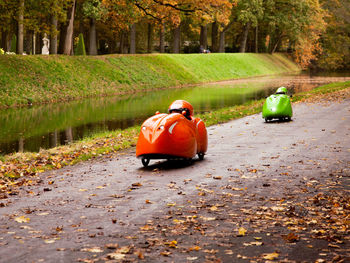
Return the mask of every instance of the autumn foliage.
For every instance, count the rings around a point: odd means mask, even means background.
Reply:
[[[282,1],[274,0],[265,1],[259,0],[66,0],[62,1],[54,0],[43,1],[25,0],[23,20],[18,16],[20,8],[18,0],[0,0],[0,30],[1,48],[9,52],[14,34],[20,42],[24,41],[24,52],[34,54],[40,53],[41,44],[33,45],[33,36],[40,40],[45,33],[51,38],[53,47],[59,46],[56,52],[69,54],[70,44],[81,32],[86,40],[87,53],[91,55],[99,54],[136,52],[141,53],[156,51],[161,52],[199,52],[199,45],[209,46],[211,52],[291,52],[296,60],[304,69],[312,63],[322,68],[345,68],[350,65],[349,54],[350,41],[349,34],[349,7],[346,1],[304,0],[297,1],[287,0]],[[17,26],[23,24],[25,32],[17,31]],[[69,35],[72,28],[70,24],[74,26],[73,36]],[[180,48],[172,48],[178,44]],[[54,48],[50,52],[56,54]]]

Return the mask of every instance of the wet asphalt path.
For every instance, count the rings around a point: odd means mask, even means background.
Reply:
[[[140,234],[140,227],[156,222],[162,223],[163,217],[169,210],[183,207],[190,201],[199,199],[198,191],[215,191],[227,187],[248,189],[251,194],[278,198],[294,191],[303,186],[303,180],[312,179],[319,180],[339,171],[345,175],[349,175],[350,145],[350,100],[329,105],[311,104],[299,104],[293,105],[294,114],[293,121],[265,123],[259,114],[240,119],[221,125],[209,127],[209,150],[203,162],[196,158],[192,164],[151,160],[150,167],[142,168],[141,161],[134,157],[135,149],[128,150],[111,159],[100,159],[46,173],[41,176],[42,183],[37,186],[25,187],[18,196],[9,197],[7,206],[0,208],[0,262],[73,262],[79,259],[91,259],[100,257],[109,251],[103,246],[108,243],[118,243],[120,247],[132,243],[142,247],[143,238],[137,238]],[[165,261],[170,262],[203,262],[205,258],[200,256],[192,257],[173,254],[169,257],[160,256],[158,251],[144,251],[145,262]],[[233,251],[233,255],[228,253],[222,255],[223,262],[246,261],[238,256],[239,251]],[[250,208],[260,205],[252,200],[238,198],[236,206]],[[340,187],[349,194],[349,180],[343,179]],[[292,251],[297,259],[304,256],[287,247],[284,252],[290,255]],[[319,257],[319,252],[312,253],[304,258],[314,261]],[[15,222],[15,218],[20,216],[31,219],[28,223]],[[102,251],[87,251],[93,247],[100,247]],[[285,173],[294,174],[286,178]],[[208,248],[214,241],[208,241]]]

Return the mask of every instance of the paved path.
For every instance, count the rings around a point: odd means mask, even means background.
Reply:
[[[151,167],[142,168],[141,162],[134,157],[135,148],[122,153],[113,159],[95,160],[43,174],[41,184],[23,189],[19,195],[9,198],[5,207],[0,208],[0,262],[74,262],[78,260],[88,262],[110,260],[114,261],[175,262],[264,262],[270,258],[287,262],[299,261],[345,260],[349,253],[349,222],[350,100],[328,105],[299,103],[293,106],[294,114],[293,121],[281,123],[264,123],[260,115],[250,116],[221,125],[209,127],[209,150],[204,161],[195,160],[193,164],[151,161]],[[105,244],[118,244],[119,249],[112,248],[107,248]]]

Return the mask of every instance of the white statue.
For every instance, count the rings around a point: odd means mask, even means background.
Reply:
[[[43,39],[42,38],[43,42],[42,53],[44,55],[49,55],[49,44],[50,46],[49,39],[47,37],[46,32]]]

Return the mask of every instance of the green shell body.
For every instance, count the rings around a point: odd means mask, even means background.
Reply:
[[[288,95],[282,94],[273,94],[267,98],[263,106],[262,115],[263,118],[268,120],[275,119],[287,118],[291,118],[293,114],[292,112],[292,108],[290,98]]]

